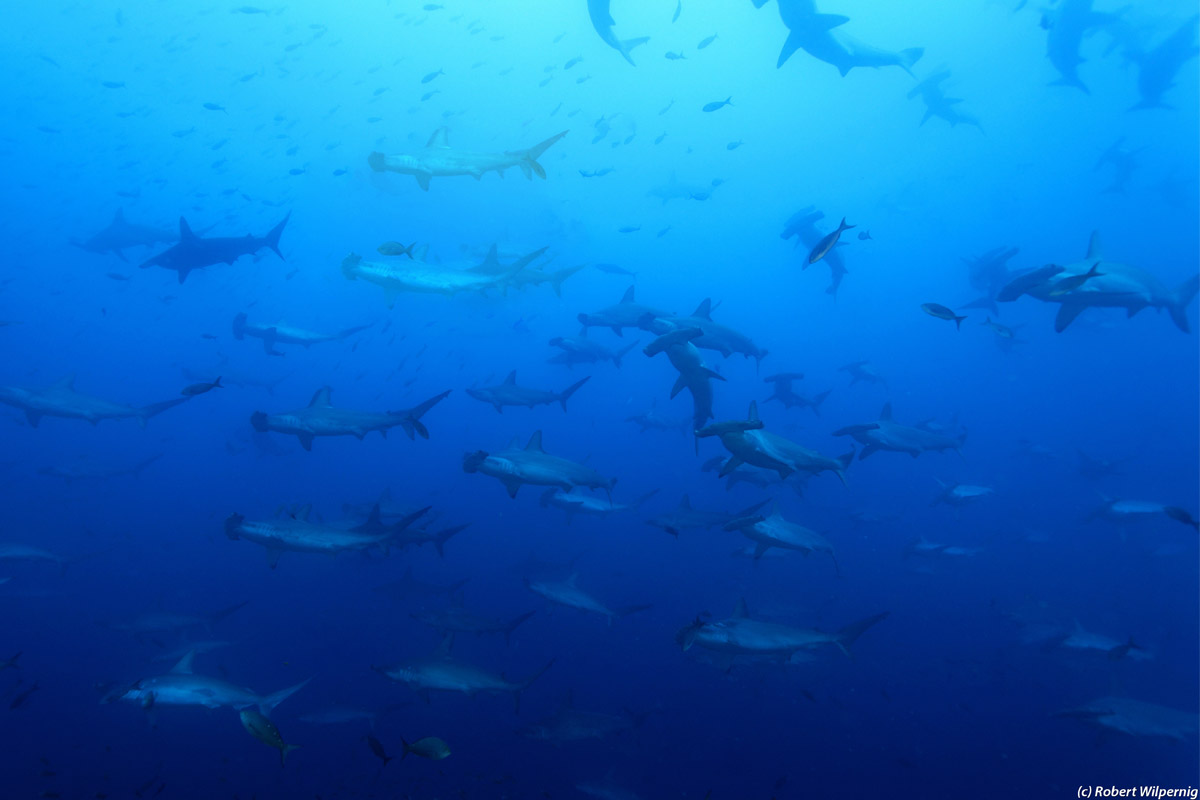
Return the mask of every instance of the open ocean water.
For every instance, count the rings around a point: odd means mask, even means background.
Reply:
[[[0,487],[0,799],[674,798],[736,800],[842,797],[1197,797],[1200,688],[1200,459],[1197,4],[1180,0],[913,0],[491,0],[232,3],[51,0],[8,7],[0,34],[3,270],[0,274]]]

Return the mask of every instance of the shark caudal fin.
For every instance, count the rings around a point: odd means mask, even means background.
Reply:
[[[527,179],[531,179],[534,174],[543,179],[547,178],[544,168],[536,161],[547,149],[569,133],[565,130],[523,151],[518,151],[511,154],[520,156],[518,164]]]
[[[429,439],[428,429],[420,421],[422,416],[452,392],[448,390],[406,411],[394,412],[389,413],[404,415],[400,424],[410,440],[416,435],[420,435],[424,439]]]
[[[447,528],[437,533],[434,540],[435,549],[439,557],[444,557],[444,547],[447,541],[451,538],[469,527],[471,523],[464,524]]]
[[[897,65],[910,75],[913,75],[911,68],[924,54],[924,47],[914,47],[901,50],[898,54]]]
[[[144,428],[148,419],[188,400],[191,396],[186,396],[148,405],[138,410],[138,422]]]
[[[279,240],[283,230],[290,218],[290,211],[274,228],[269,231],[263,239],[263,244],[271,249],[281,259],[285,260],[283,255],[278,248]]]
[[[258,703],[259,709],[265,716],[269,716],[274,709],[285,700],[308,684],[313,678],[309,678],[302,682],[266,696],[260,698]]]
[[[565,280],[578,272],[588,265],[578,265],[578,266],[563,268],[551,274],[550,278],[550,282],[552,289],[557,297],[561,297],[562,284]]]
[[[866,618],[846,626],[837,632],[835,642],[839,648],[849,656],[849,649],[858,638],[866,631],[887,617],[890,612],[885,612]]]
[[[1200,287],[1200,275],[1194,275],[1178,286],[1172,294],[1172,299],[1167,307],[1172,319],[1179,329],[1185,333],[1189,332],[1189,325],[1186,313],[1186,308],[1191,302]]]
[[[567,400],[581,387],[590,380],[590,376],[586,376],[569,387],[564,390],[557,398],[562,406],[564,413],[567,409]]]

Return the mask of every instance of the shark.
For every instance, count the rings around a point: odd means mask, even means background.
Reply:
[[[1141,100],[1129,110],[1137,110],[1173,107],[1163,101],[1163,95],[1174,86],[1175,79],[1183,65],[1200,54],[1196,41],[1200,15],[1193,15],[1157,46],[1145,52],[1130,54],[1138,69],[1138,88]]]
[[[730,512],[693,508],[689,496],[685,493],[677,507],[671,511],[646,520],[646,524],[658,528],[675,537],[685,530],[703,530],[725,525],[733,520],[748,517],[754,514],[769,501],[763,500],[740,511]]]
[[[705,425],[713,416],[713,394],[711,380],[726,381],[724,377],[704,364],[695,342],[703,337],[703,331],[697,327],[675,329],[658,337],[647,345],[643,352],[650,357],[665,351],[672,365],[679,373],[670,393],[671,400],[686,387],[693,399],[692,428],[697,430]]]
[[[529,590],[554,604],[589,613],[594,613],[605,617],[610,628],[615,620],[623,618],[637,612],[651,608],[649,604],[633,605],[611,609],[594,597],[577,586],[577,574],[572,574],[564,581],[553,581],[545,579],[526,579],[525,583]]]
[[[221,678],[198,675],[193,672],[194,651],[186,655],[165,675],[143,678],[128,686],[117,690],[106,697],[106,702],[121,700],[139,704],[148,711],[163,705],[192,705],[211,709],[229,707],[237,710],[256,708],[265,715],[269,715],[278,705],[308,684],[310,679],[270,694],[262,695],[250,689],[240,687]]]
[[[853,68],[897,66],[911,75],[911,68],[923,55],[924,49],[920,47],[907,48],[898,52],[891,52],[864,44],[836,29],[848,22],[850,18],[840,15],[822,14],[817,11],[814,0],[778,0],[780,16],[789,33],[777,60],[778,69],[798,50],[803,49],[815,58],[834,66],[844,78]]]
[[[853,623],[833,632],[798,628],[778,623],[753,619],[749,614],[745,600],[741,599],[737,603],[730,617],[719,620],[709,620],[699,617],[676,633],[676,641],[684,652],[695,646],[732,656],[774,656],[785,659],[799,652],[833,646],[849,655],[849,649],[861,635],[887,617],[889,612],[880,613]]]
[[[491,404],[498,413],[502,413],[505,406],[526,407],[532,409],[537,406],[557,402],[562,406],[563,412],[567,411],[567,400],[591,378],[585,377],[560,392],[556,392],[519,386],[516,382],[516,369],[508,374],[503,382],[499,385],[474,389],[470,388],[466,389],[467,394],[474,399]]]
[[[122,209],[118,208],[108,226],[83,240],[72,239],[70,244],[91,253],[100,254],[112,253],[123,261],[127,261],[124,251],[129,249],[151,247],[158,244],[179,241],[177,232],[162,228],[127,222]]]
[[[511,681],[504,676],[455,658],[451,654],[455,634],[449,633],[431,655],[388,665],[372,665],[372,669],[389,679],[406,685],[418,693],[425,702],[429,702],[431,691],[452,691],[474,696],[481,693],[507,693],[513,696],[514,710],[519,713],[521,694],[526,690],[552,666],[555,660],[551,659],[538,671],[525,680]]]
[[[630,54],[632,49],[648,41],[649,37],[639,37],[622,40],[618,39],[613,29],[615,22],[611,14],[610,7],[611,0],[587,0],[588,13],[594,28],[604,43],[618,52],[632,66],[636,66]]]
[[[242,601],[230,606],[205,614],[195,614],[161,610],[146,612],[134,618],[111,624],[112,629],[131,634],[136,638],[166,634],[180,634],[201,628],[211,633],[217,624],[244,607],[248,601]]]
[[[717,475],[724,478],[744,463],[777,472],[782,480],[794,473],[815,474],[830,470],[845,484],[844,471],[853,460],[854,450],[838,458],[830,458],[763,429],[763,425],[758,416],[757,402],[751,401],[747,420],[716,423],[696,432],[697,437],[717,436],[731,455]]]
[[[392,308],[400,292],[443,294],[452,296],[462,292],[476,291],[485,294],[490,290],[502,289],[510,279],[544,254],[547,248],[541,248],[497,270],[500,265],[495,245],[481,264],[466,269],[426,262],[428,247],[421,248],[414,259],[386,262],[368,262],[353,252],[343,259],[341,266],[344,277],[348,280],[362,280],[380,286],[384,291],[388,308]]]
[[[554,714],[535,723],[521,732],[524,737],[557,746],[572,742],[606,739],[641,728],[647,714],[599,712],[575,708],[572,692],[568,691],[567,695]]]
[[[775,400],[781,403],[785,409],[798,408],[810,408],[819,418],[821,406],[830,393],[829,389],[810,398],[795,391],[792,387],[793,381],[803,379],[803,373],[788,372],[764,377],[764,382],[773,384],[773,392],[764,402]]]
[[[1160,737],[1180,741],[1196,735],[1200,718],[1194,711],[1182,711],[1154,704],[1123,697],[1105,696],[1079,706],[1058,712],[1055,716],[1079,719],[1104,730],[1113,731],[1137,737]]]
[[[511,634],[522,624],[534,615],[535,611],[526,612],[510,619],[503,619],[470,611],[464,608],[461,595],[457,594],[452,597],[452,603],[448,608],[434,609],[422,609],[410,614],[411,618],[444,634],[459,633],[466,633],[478,636],[490,634],[504,634],[505,644],[510,644]]]
[[[847,372],[851,378],[851,387],[861,381],[871,384],[887,385],[887,381],[869,361],[865,360],[861,360],[838,367],[839,371]]]
[[[352,435],[361,440],[371,431],[378,431],[386,438],[389,428],[400,426],[411,440],[417,435],[424,439],[429,439],[429,432],[421,420],[425,413],[451,393],[449,389],[412,408],[399,411],[371,412],[334,408],[331,403],[331,387],[326,386],[317,390],[306,408],[274,414],[257,411],[251,416],[251,425],[259,432],[274,432],[296,436],[301,446],[307,451],[311,451],[314,437]]]
[[[652,401],[651,408],[646,411],[631,415],[625,418],[625,422],[638,425],[640,433],[644,433],[650,430],[669,432],[676,432],[689,436],[694,429],[687,418],[675,418],[667,417],[658,412],[656,408],[656,401]]]
[[[103,420],[136,419],[143,428],[149,419],[190,399],[186,396],[138,407],[118,403],[78,392],[74,388],[75,376],[72,372],[49,386],[39,387],[0,386],[0,402],[21,409],[31,427],[37,428],[44,416],[86,420],[94,425]]]
[[[994,489],[986,486],[974,485],[951,482],[947,483],[937,479],[937,482],[943,491],[931,502],[931,506],[942,504],[959,507],[971,504],[994,493]]]
[[[816,227],[816,223],[824,218],[825,214],[811,205],[790,216],[780,236],[784,239],[796,238],[795,247],[802,245],[811,250],[826,236]],[[831,249],[820,261],[829,266],[831,273],[831,282],[825,293],[836,296],[841,283],[848,271],[840,251],[847,243],[841,243]],[[802,269],[807,269],[808,263],[806,258],[802,264]]]
[[[235,541],[243,539],[259,545],[265,549],[269,566],[274,570],[283,552],[314,553],[335,556],[344,552],[362,552],[379,547],[386,552],[396,537],[410,525],[429,511],[431,507],[423,508],[390,525],[382,524],[378,505],[364,524],[349,528],[323,524],[310,519],[309,509],[304,509],[296,516],[274,520],[248,521],[243,515],[235,513],[225,520],[224,529],[228,538]]]
[[[1047,57],[1061,77],[1051,82],[1051,86],[1068,86],[1077,88],[1086,93],[1091,93],[1078,74],[1078,67],[1084,60],[1079,52],[1084,37],[1093,30],[1107,24],[1114,19],[1114,15],[1097,12],[1093,9],[1093,0],[1063,0],[1057,6],[1046,11],[1042,18],[1042,27],[1047,30]]]
[[[1170,506],[1157,502],[1103,497],[1103,504],[1093,511],[1085,518],[1085,522],[1101,519],[1121,523],[1126,523],[1158,518],[1164,516],[1200,531],[1200,523],[1187,510],[1177,506]]]
[[[618,336],[622,336],[624,327],[641,328],[649,322],[657,319],[670,318],[672,314],[636,302],[634,286],[629,286],[619,303],[592,313],[579,313],[577,318],[583,327],[584,332],[591,327],[608,327]]]
[[[677,174],[673,171],[667,181],[651,188],[645,195],[660,200],[662,205],[666,206],[669,201],[678,199],[687,200],[704,201],[710,198],[713,192],[725,182],[720,179],[714,179],[707,183],[690,183],[679,180]]]
[[[552,258],[540,264],[531,265],[512,274],[510,265],[502,264],[499,258],[510,259],[514,263],[523,257],[518,253],[500,253],[492,254],[490,250],[484,254],[485,260],[483,264],[472,268],[476,271],[504,275],[505,279],[500,288],[505,295],[509,289],[522,290],[543,285],[550,285],[556,297],[561,297],[563,283],[569,278],[587,267],[586,263],[554,270],[546,268],[552,262]]]
[[[548,344],[561,350],[548,359],[547,363],[563,365],[573,368],[576,364],[590,364],[610,361],[620,370],[623,357],[641,343],[636,341],[615,351],[587,338],[585,326],[583,336],[577,338],[567,337],[555,337],[549,340]]]
[[[542,431],[538,430],[532,434],[523,450],[518,448],[515,438],[506,449],[495,453],[476,451],[464,456],[463,467],[465,473],[480,473],[497,478],[504,486],[511,498],[515,498],[522,485],[538,485],[555,487],[568,491],[577,486],[605,489],[610,495],[617,478],[607,479],[591,467],[546,453],[542,446]]]
[[[277,344],[296,344],[307,348],[319,343],[343,340],[356,333],[368,329],[370,325],[352,326],[334,334],[323,334],[290,326],[283,322],[270,324],[249,323],[247,313],[241,312],[234,319],[232,326],[233,337],[240,342],[247,336],[260,339],[263,343],[264,351],[269,355],[284,355],[275,349]]]
[[[1054,264],[1017,277],[998,295],[1001,301],[1015,300],[1024,293],[1044,302],[1058,302],[1060,306],[1055,321],[1055,332],[1062,332],[1083,312],[1090,308],[1124,308],[1130,318],[1145,308],[1165,309],[1176,326],[1185,333],[1191,331],[1185,309],[1195,297],[1200,286],[1200,274],[1193,274],[1173,290],[1169,289],[1150,273],[1138,267],[1105,259],[1098,232],[1092,232],[1084,260],[1061,266]]]
[[[770,516],[765,516],[760,514],[731,520],[722,527],[727,531],[738,531],[755,544],[754,558],[758,559],[771,548],[778,548],[797,551],[807,555],[813,552],[827,553],[833,561],[836,570],[840,573],[840,568],[832,544],[817,532],[786,519],[781,515],[777,505]]]
[[[702,334],[689,340],[695,347],[717,351],[727,358],[736,353],[755,360],[756,368],[767,355],[768,351],[756,345],[750,338],[735,330],[712,320],[712,303],[710,298],[704,298],[691,315],[684,316],[680,315],[661,316],[644,319],[641,326],[659,335],[682,329],[697,328]]]
[[[957,106],[962,102],[961,98],[948,97],[941,86],[950,76],[950,71],[943,68],[930,75],[907,93],[907,99],[921,98],[926,107],[920,123],[922,126],[932,118],[937,117],[949,123],[954,128],[960,123],[976,127],[982,132],[983,128],[978,119],[959,110]]]
[[[538,503],[543,507],[554,507],[565,511],[567,526],[571,524],[576,514],[583,514],[589,516],[606,517],[619,513],[638,510],[641,505],[658,493],[656,488],[626,504],[602,500],[596,497],[570,491],[565,491],[557,487],[551,487],[544,492]]]
[[[876,422],[851,425],[833,431],[832,436],[850,436],[864,446],[858,457],[862,460],[881,450],[906,453],[915,458],[923,452],[953,450],[960,454],[966,439],[966,432],[954,437],[919,427],[903,425],[894,421],[891,403],[885,403]]]
[[[175,271],[180,284],[184,283],[191,271],[219,263],[232,264],[243,256],[255,256],[262,248],[268,248],[281,259],[285,258],[279,248],[280,237],[290,217],[290,213],[264,236],[258,237],[249,234],[239,237],[201,237],[194,233],[185,218],[181,217],[179,223],[180,233],[178,243],[139,264],[140,269],[156,266]]]
[[[416,578],[413,574],[411,565],[409,565],[399,580],[373,587],[371,591],[376,596],[400,602],[406,602],[413,599],[424,598],[453,596],[461,591],[468,580],[463,579],[447,585],[435,584]]]
[[[422,190],[428,191],[432,177],[464,176],[469,175],[478,180],[487,172],[493,171],[503,177],[505,169],[518,166],[528,180],[535,175],[545,180],[546,172],[537,160],[546,150],[565,136],[569,132],[564,130],[527,149],[492,153],[483,153],[451,149],[448,139],[449,128],[443,126],[435,130],[422,150],[414,153],[389,155],[376,151],[368,155],[368,165],[376,172],[391,172],[413,176]]]

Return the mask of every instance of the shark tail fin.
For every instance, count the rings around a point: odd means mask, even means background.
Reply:
[[[552,273],[550,280],[551,286],[557,298],[561,296],[562,284],[568,278],[583,269],[586,265],[581,264],[577,266],[565,268]]]
[[[301,747],[301,745],[291,744],[285,744],[281,750],[280,750],[281,766],[285,766],[288,754]]]
[[[887,617],[890,612],[883,612],[848,625],[836,632],[836,644],[849,656],[849,649],[863,633]]]
[[[966,319],[967,319],[967,315],[957,315],[953,317],[956,325],[956,330],[961,330],[961,322]]]
[[[519,714],[521,694],[550,669],[555,664],[556,658],[551,658],[540,670],[525,680],[521,682],[513,689],[514,711]]]
[[[613,361],[618,370],[621,366],[621,362],[622,358],[634,349],[641,341],[636,341],[617,351],[613,358]]]
[[[244,607],[250,601],[244,600],[240,602],[219,610],[210,615],[208,622],[210,627],[221,621]]]
[[[274,709],[285,700],[308,684],[313,678],[309,678],[297,684],[261,698],[259,704],[260,710],[265,716],[269,716]]]
[[[519,165],[526,177],[531,179],[534,174],[543,179],[547,177],[544,169],[537,160],[546,150],[566,135],[569,132],[565,130],[523,151],[519,151],[520,159]]]
[[[264,244],[272,250],[280,259],[285,260],[283,255],[278,248],[279,240],[283,230],[290,218],[290,211],[277,225],[268,232],[264,238]]]
[[[1196,295],[1200,285],[1200,274],[1191,277],[1176,288],[1172,295],[1172,300],[1168,306],[1169,314],[1179,329],[1185,332],[1189,332],[1189,325],[1186,313],[1186,307]]]
[[[186,396],[148,405],[139,409],[138,418],[139,424],[144,428],[148,419],[188,400],[190,396]]]
[[[428,429],[420,421],[421,417],[444,398],[450,394],[450,389],[406,411],[397,412],[405,417],[399,422],[409,439],[414,439],[415,435],[419,435],[424,439],[429,439]]]
[[[649,41],[650,36],[641,36],[620,41],[621,46],[620,50],[625,59],[632,65],[636,66],[629,54],[633,49]]]
[[[567,409],[567,400],[581,387],[591,378],[587,376],[568,387],[559,395],[558,399],[565,413]]]
[[[898,65],[912,76],[911,68],[924,54],[924,47],[914,47],[901,50],[898,55]]]
[[[469,527],[470,523],[444,529],[437,534],[434,543],[436,551],[440,557],[444,557],[444,547],[446,542],[451,538]]]
[[[536,611],[530,611],[516,617],[507,624],[504,629],[504,634],[506,645],[510,644],[510,637],[514,630],[534,615]]]

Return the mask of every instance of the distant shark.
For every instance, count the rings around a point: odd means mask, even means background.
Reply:
[[[1092,232],[1086,254],[1082,260],[1063,266],[1052,265],[1018,276],[998,293],[997,298],[1000,302],[1014,301],[1024,293],[1046,302],[1058,302],[1060,306],[1055,322],[1055,331],[1062,332],[1084,311],[1090,308],[1113,307],[1126,309],[1129,318],[1148,307],[1167,311],[1175,324],[1183,332],[1190,332],[1186,309],[1200,288],[1200,275],[1194,274],[1172,291],[1144,269],[1104,259],[1098,233]]]
[[[958,452],[965,442],[966,433],[953,437],[918,427],[902,425],[893,420],[891,403],[885,403],[876,422],[846,426],[833,432],[833,436],[851,436],[864,446],[859,455],[860,461],[881,450],[906,453],[915,458],[924,452],[951,450]]]
[[[194,233],[184,218],[180,218],[180,234],[178,243],[140,264],[141,268],[157,266],[176,271],[179,283],[183,284],[191,271],[219,263],[232,264],[239,258],[246,255],[253,256],[266,246],[282,259],[283,255],[278,248],[280,236],[290,217],[290,213],[263,237],[256,237],[250,234],[240,237],[220,237],[202,238]]]
[[[502,413],[504,406],[523,406],[531,409],[538,405],[560,402],[564,412],[567,410],[567,400],[591,378],[585,377],[560,392],[556,392],[519,386],[516,382],[516,369],[508,374],[503,383],[495,386],[466,390],[467,394],[475,399],[492,404],[498,413]]]
[[[1163,96],[1174,84],[1175,79],[1182,66],[1200,53],[1196,43],[1200,16],[1192,16],[1156,47],[1146,52],[1131,55],[1139,70],[1138,85],[1141,100],[1129,110],[1172,108],[1162,100]]]
[[[335,555],[344,552],[363,552],[377,547],[386,551],[400,533],[415,521],[429,511],[430,507],[420,509],[402,518],[394,524],[384,525],[381,520],[379,507],[377,503],[366,522],[359,526],[348,528],[311,521],[308,508],[293,517],[289,516],[276,520],[246,520],[244,516],[235,513],[225,520],[225,534],[232,540],[244,539],[259,545],[266,550],[269,567],[275,568],[283,552],[313,553]]]
[[[262,340],[265,352],[270,355],[284,355],[275,349],[276,344],[298,344],[307,348],[314,344],[325,342],[341,340],[370,327],[370,325],[353,326],[334,334],[322,334],[290,326],[282,322],[272,324],[250,323],[247,315],[243,312],[236,315],[232,327],[233,337],[239,341],[248,336]]]
[[[626,40],[619,40],[612,29],[615,23],[610,10],[610,0],[587,0],[588,12],[593,26],[600,37],[607,45],[618,51],[629,64],[636,66],[630,55],[630,51],[635,47],[648,41],[650,37],[639,37]]]
[[[527,149],[494,153],[479,153],[452,149],[448,143],[448,128],[440,127],[432,135],[423,149],[415,153],[390,155],[373,151],[368,158],[368,164],[375,172],[392,172],[414,176],[423,191],[428,191],[431,177],[440,177],[470,175],[479,180],[485,172],[494,171],[503,177],[506,168],[519,167],[529,180],[534,174],[545,180],[547,174],[537,160],[545,151],[569,132],[563,131]]]
[[[361,439],[370,431],[378,431],[386,438],[388,429],[400,425],[411,440],[417,435],[429,439],[428,429],[420,422],[422,416],[451,392],[446,391],[410,409],[399,411],[371,412],[334,408],[331,403],[331,387],[323,387],[316,391],[307,407],[271,415],[257,410],[250,419],[255,430],[263,433],[272,431],[297,436],[300,444],[306,451],[311,451],[314,437],[351,435]]]
[[[824,218],[825,214],[811,205],[789,217],[780,236],[784,239],[796,237],[796,246],[802,244],[807,248],[813,248],[826,236],[817,228],[815,223]],[[844,243],[831,249],[820,261],[828,265],[831,271],[831,284],[826,290],[827,294],[836,296],[841,283],[848,271],[839,249],[846,244]],[[802,269],[806,269],[808,265],[806,258],[802,263]]]
[[[101,254],[112,253],[125,262],[124,251],[131,248],[150,247],[158,244],[178,241],[178,233],[166,229],[131,223],[126,220],[122,209],[118,209],[109,225],[84,240],[71,240],[71,244],[91,253]]]
[[[878,68],[895,65],[911,75],[911,68],[923,55],[924,49],[919,47],[910,48],[897,52],[886,51],[863,44],[835,29],[849,21],[849,16],[822,14],[816,10],[815,0],[778,0],[780,16],[789,33],[777,60],[777,68],[782,66],[796,50],[803,49],[815,58],[835,66],[843,77],[856,67]],[[755,0],[755,4],[760,7],[763,3]]]
[[[731,455],[721,469],[718,477],[726,477],[744,463],[753,466],[777,472],[782,480],[795,472],[813,474],[831,470],[845,484],[844,472],[854,458],[854,450],[837,458],[830,458],[763,429],[763,423],[759,420],[756,402],[751,401],[747,420],[718,422],[696,432],[697,437],[717,436]]]
[[[1100,728],[1126,734],[1131,736],[1158,737],[1179,740],[1195,736],[1198,730],[1198,717],[1195,711],[1182,711],[1127,698],[1107,696],[1091,701],[1081,706],[1058,712],[1055,716],[1076,718]]]
[[[547,248],[536,250],[509,264],[501,265],[494,244],[483,262],[474,267],[466,268],[426,262],[428,248],[421,248],[414,258],[401,261],[370,262],[353,253],[344,258],[340,267],[346,280],[360,279],[383,288],[389,309],[393,306],[400,292],[409,292],[454,295],[460,292],[475,291],[483,293],[508,286],[515,276],[543,255]]]
[[[536,485],[557,487],[569,492],[573,487],[601,488],[610,494],[617,480],[604,478],[595,470],[588,466],[546,453],[542,445],[542,431],[534,431],[524,449],[519,448],[515,438],[506,449],[493,453],[478,451],[465,455],[462,466],[466,473],[480,473],[494,477],[503,483],[510,497],[515,498],[522,485]]]
[[[142,407],[134,407],[79,393],[74,388],[75,375],[71,374],[46,387],[0,386],[0,402],[22,409],[30,425],[37,428],[43,416],[83,419],[95,425],[102,420],[134,418],[144,427],[148,419],[188,400],[188,396],[176,398]]]

